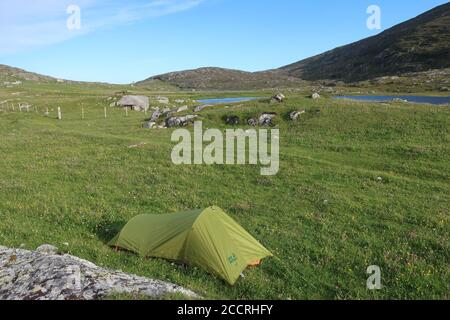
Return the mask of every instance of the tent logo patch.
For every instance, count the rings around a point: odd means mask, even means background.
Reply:
[[[237,258],[235,254],[233,253],[232,255],[228,257],[228,262],[232,265],[236,265],[237,263],[238,258]]]

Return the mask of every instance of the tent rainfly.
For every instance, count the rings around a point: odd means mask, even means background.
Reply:
[[[210,207],[203,210],[198,210],[181,213],[161,215],[139,215],[129,221],[122,230],[109,242],[110,246],[137,253],[144,257],[155,257],[184,263],[201,267],[222,278],[230,284],[234,285],[246,267],[259,265],[262,259],[273,255],[221,209],[217,207]]]

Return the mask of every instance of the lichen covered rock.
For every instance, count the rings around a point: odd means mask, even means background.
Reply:
[[[134,294],[142,296],[157,297],[175,293],[191,297],[198,297],[195,293],[176,285],[162,281],[145,278],[99,267],[88,261],[69,255],[59,255],[48,250],[44,253],[36,251],[30,251],[19,249],[11,249],[0,246],[0,300],[69,300],[73,299],[84,300],[100,299],[115,294]]]

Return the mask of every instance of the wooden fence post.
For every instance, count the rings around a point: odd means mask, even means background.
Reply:
[[[62,108],[58,107],[57,112],[58,120],[62,120],[62,114],[61,109]]]
[[[105,120],[107,117],[107,109],[108,108],[104,107],[104,114]]]

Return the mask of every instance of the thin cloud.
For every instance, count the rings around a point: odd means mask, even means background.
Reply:
[[[65,41],[75,37],[89,33],[101,28],[118,26],[128,24],[146,19],[173,14],[191,9],[207,0],[137,0],[124,2],[120,0],[38,0],[34,1],[24,0],[0,0],[0,45],[0,54],[8,54],[32,47],[49,45]],[[67,7],[73,4],[81,7],[81,29],[70,30],[66,27],[69,16],[66,11]]]

